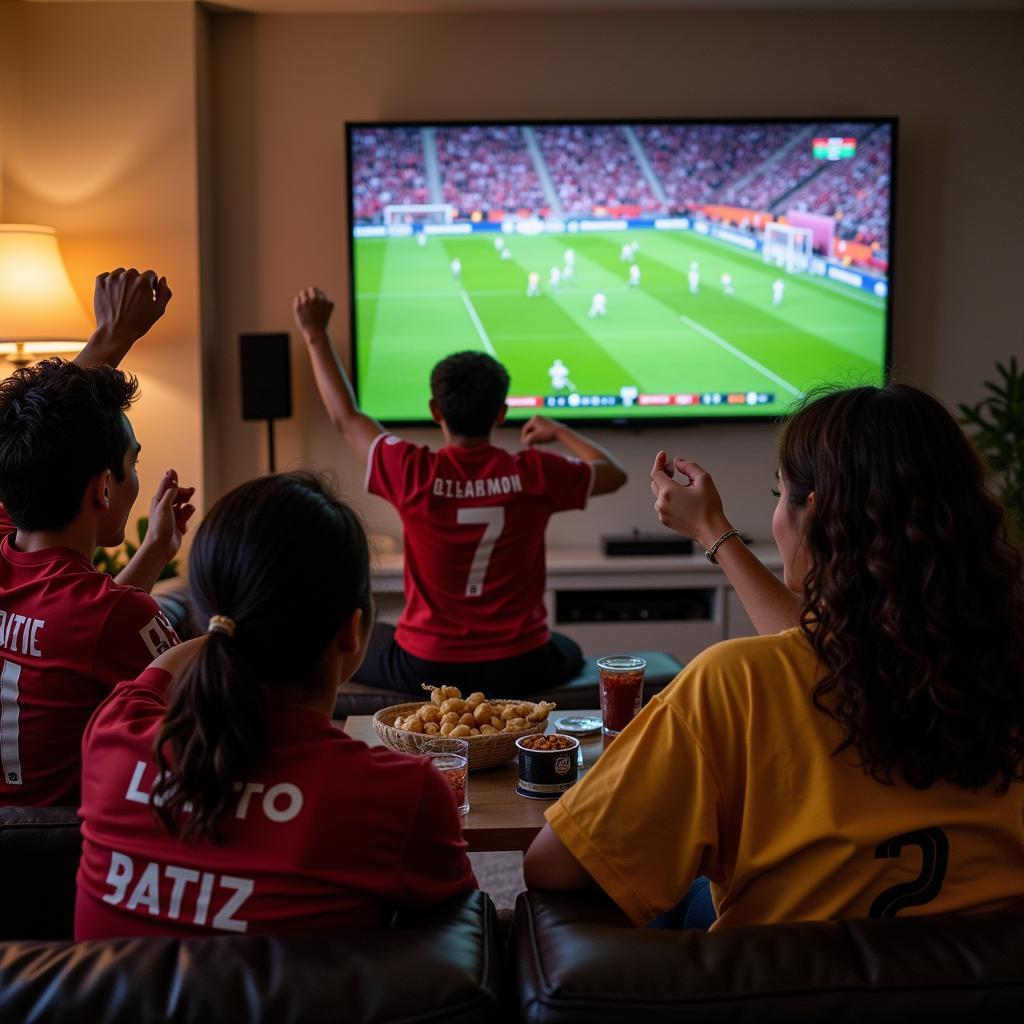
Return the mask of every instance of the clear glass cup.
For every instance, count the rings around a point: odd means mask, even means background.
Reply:
[[[446,778],[455,795],[459,813],[463,815],[469,811],[468,766],[468,743],[465,739],[457,738],[437,737],[424,742],[421,748],[422,753],[430,757],[434,765]]]
[[[597,660],[599,675],[599,690],[604,734],[614,736],[619,734],[641,709],[644,675],[646,664],[645,659],[633,656],[606,656]]]

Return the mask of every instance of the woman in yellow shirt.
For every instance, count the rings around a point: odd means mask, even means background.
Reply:
[[[995,909],[1024,896],[1024,580],[1021,554],[1009,538],[1006,514],[986,489],[983,465],[953,419],[935,399],[912,387],[891,385],[827,393],[811,399],[786,424],[780,439],[778,502],[772,528],[785,566],[785,587],[735,537],[712,479],[698,464],[659,453],[651,479],[660,521],[700,541],[726,572],[762,635],[717,644],[694,659],[612,744],[588,775],[547,812],[547,824],[525,856],[525,880],[530,888],[575,889],[598,883],[639,926],[679,903],[695,877],[708,876],[720,925]]]

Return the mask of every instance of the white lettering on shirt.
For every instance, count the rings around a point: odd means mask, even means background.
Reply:
[[[102,894],[101,899],[114,907],[124,903],[126,911],[145,907],[149,914],[176,920],[182,919],[184,898],[193,894],[187,890],[199,882],[190,923],[206,925],[215,891],[218,898],[227,895],[213,919],[212,927],[219,930],[243,933],[248,930],[248,921],[235,916],[254,892],[254,879],[210,873],[170,864],[163,865],[152,861],[146,863],[126,902],[124,898],[136,874],[133,858],[112,849],[110,866],[106,881],[113,891]],[[161,878],[171,882],[166,908],[162,907],[160,886]]]
[[[512,474],[476,480],[465,481],[436,477],[431,487],[433,495],[440,497],[468,498],[489,496],[524,491],[519,474]]]
[[[139,630],[140,636],[154,658],[173,647],[175,643],[170,634],[171,627],[162,613],[159,613]]]
[[[42,656],[38,644],[38,633],[45,625],[45,621],[0,609],[0,646],[14,652],[38,658]]]
[[[286,782],[277,783],[268,789],[263,782],[234,783],[234,790],[240,794],[235,813],[237,819],[245,820],[249,814],[251,806],[259,807],[270,822],[281,823],[291,821],[300,813],[304,802],[304,796],[299,786]],[[153,798],[152,789],[158,777],[157,768],[143,760],[137,760],[123,797],[126,801],[147,805],[162,806],[161,797]],[[145,789],[146,775],[151,769],[152,777],[150,787]],[[183,811],[191,812],[193,808],[192,802],[184,802]],[[262,799],[254,803],[251,797],[261,795]]]

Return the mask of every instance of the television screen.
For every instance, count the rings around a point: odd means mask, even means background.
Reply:
[[[566,123],[348,124],[354,363],[359,400],[365,412],[389,422],[428,422],[429,374],[435,363],[452,352],[469,349],[491,353],[510,372],[509,418],[522,420],[536,413],[589,421],[779,416],[814,384],[881,382],[888,357],[889,268],[895,124],[891,118],[868,120]]]

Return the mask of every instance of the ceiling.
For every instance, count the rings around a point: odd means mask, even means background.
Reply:
[[[780,10],[857,11],[865,13],[883,11],[929,12],[940,11],[1024,11],[1024,0],[209,0],[207,6],[263,13],[367,13],[460,11],[470,13],[540,11],[562,11],[689,10],[698,11],[731,10],[765,11]],[[89,2],[93,0],[30,0],[48,3]],[[164,0],[118,0],[133,3],[160,2]]]

